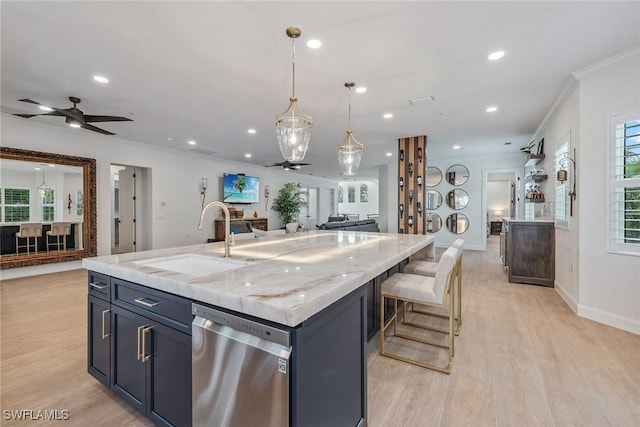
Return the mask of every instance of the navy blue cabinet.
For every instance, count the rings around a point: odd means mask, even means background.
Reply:
[[[88,337],[87,356],[88,372],[105,385],[109,386],[110,382],[111,368],[111,324],[110,277],[105,275],[89,271],[88,278]]]
[[[191,379],[191,343],[190,328],[191,316],[190,311],[191,301],[97,273],[89,271],[88,324],[88,372],[157,425],[172,426],[190,426],[192,417]]]

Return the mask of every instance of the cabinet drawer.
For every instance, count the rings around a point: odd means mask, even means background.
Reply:
[[[111,297],[110,277],[106,275],[97,272],[89,271],[88,274],[88,291],[89,295],[92,295],[107,301],[110,301]]]
[[[112,303],[137,312],[143,315],[156,320],[169,326],[190,334],[192,318],[191,309],[191,301],[187,299],[112,277],[111,281],[113,289],[112,296]]]

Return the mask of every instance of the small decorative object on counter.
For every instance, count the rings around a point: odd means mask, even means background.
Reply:
[[[422,184],[422,176],[418,175],[416,180],[418,187],[421,188]]]
[[[401,191],[402,191],[404,186],[404,182],[403,177],[399,177],[399,186]]]
[[[400,218],[404,217],[403,216],[404,208],[404,204],[400,204],[399,207]]]
[[[410,162],[408,166],[408,172],[410,177],[412,176],[413,170],[413,163]]]
[[[417,152],[417,156],[420,162],[422,162],[423,155],[423,151],[422,147],[418,147]]]
[[[413,216],[408,216],[408,218],[407,222],[409,226],[412,226],[413,224]]]
[[[258,214],[257,210],[254,210],[253,218],[254,216],[254,218],[258,218]]]

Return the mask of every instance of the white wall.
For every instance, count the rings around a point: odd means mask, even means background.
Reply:
[[[468,156],[462,151],[447,157],[437,157],[433,155],[429,156],[427,162],[428,166],[438,167],[443,172],[443,180],[435,187],[429,187],[440,192],[443,197],[443,203],[441,207],[433,212],[437,213],[443,219],[443,228],[435,234],[437,247],[449,247],[457,237],[465,239],[465,248],[478,250],[483,249],[486,236],[486,213],[483,207],[483,174],[485,170],[511,168],[523,168],[524,158],[520,153],[506,154],[502,156],[488,156],[484,157],[474,156]],[[456,163],[466,166],[469,171],[469,179],[464,185],[454,186],[445,181],[444,174],[448,168]],[[469,229],[461,235],[455,235],[448,231],[445,225],[446,217],[454,212],[466,215],[469,220]],[[464,189],[469,195],[469,204],[465,208],[456,211],[446,206],[445,195],[454,188]]]
[[[258,211],[259,215],[269,217],[269,229],[278,229],[283,225],[276,212],[271,209],[273,199],[283,184],[290,181],[299,182],[305,187],[316,187],[320,189],[337,188],[337,181],[268,168],[218,160],[198,154],[160,148],[85,131],[34,123],[3,113],[1,134],[3,146],[93,158],[97,160],[97,233],[98,255],[110,254],[111,218],[111,205],[110,164],[115,163],[149,168],[150,187],[148,220],[152,237],[151,249],[161,248],[201,243],[213,235],[213,220],[219,215],[214,210],[208,212],[204,230],[197,229],[201,209],[200,188],[201,177],[209,178],[206,202],[220,199],[221,187],[220,180],[224,172],[238,172],[260,177],[261,191],[268,183],[271,187],[271,196],[266,209],[263,193],[259,204],[237,206],[241,208]],[[3,279],[28,274],[41,274],[64,267],[58,265],[3,270]]]
[[[344,193],[344,203],[338,203],[338,213],[343,214],[358,214],[360,219],[367,219],[367,214],[379,214],[379,208],[378,200],[379,194],[379,187],[377,182],[368,180],[354,180],[352,181],[344,181],[339,183],[339,187],[341,187]],[[363,184],[368,186],[368,203],[360,203],[360,188]],[[348,203],[348,186],[355,186],[355,203]],[[323,222],[327,220],[324,217]]]
[[[570,151],[576,148],[579,157],[584,150],[580,141],[580,92],[574,79],[567,81],[567,92],[562,95],[563,99],[557,109],[537,135],[536,140],[544,137],[546,158],[539,166],[544,166],[549,178],[543,185],[543,191],[547,201],[554,201],[555,195],[555,185],[554,156],[557,144],[563,140],[566,135],[570,133]],[[555,232],[555,289],[575,312],[577,310],[579,295],[579,274],[578,267],[580,260],[580,253],[579,249],[581,210],[579,204],[574,204],[573,216],[569,218],[569,230],[556,227]],[[589,199],[589,204],[594,202],[591,196],[580,194],[579,201]],[[578,180],[583,176],[582,162],[578,161]],[[579,181],[576,187],[581,188],[582,186]]]
[[[490,221],[495,221],[496,219],[494,212],[497,210],[501,211],[501,216],[507,217],[509,216],[510,196],[510,181],[493,181],[487,183],[487,213]]]
[[[579,299],[578,314],[588,318],[619,327],[640,334],[640,257],[608,253],[606,243],[607,234],[606,223],[606,150],[608,138],[608,121],[610,115],[633,111],[640,111],[640,47],[606,65],[600,64],[587,72],[577,74],[580,84],[580,138],[578,150],[578,208],[580,221],[579,240]]]

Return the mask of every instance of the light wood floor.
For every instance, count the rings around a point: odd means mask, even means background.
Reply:
[[[465,251],[463,266],[463,327],[457,340],[452,375],[442,374],[377,355],[378,337],[369,342],[368,373],[368,426],[523,426],[527,425],[640,426],[640,337],[578,317],[572,313],[553,289],[507,283],[497,255],[497,241],[493,235],[487,252]],[[0,374],[2,425],[49,425],[41,421],[12,421],[4,419],[4,410],[69,410],[69,420],[57,423],[80,426],[146,426],[152,424],[86,373],[86,271],[78,270],[23,279],[6,280],[1,283]]]

